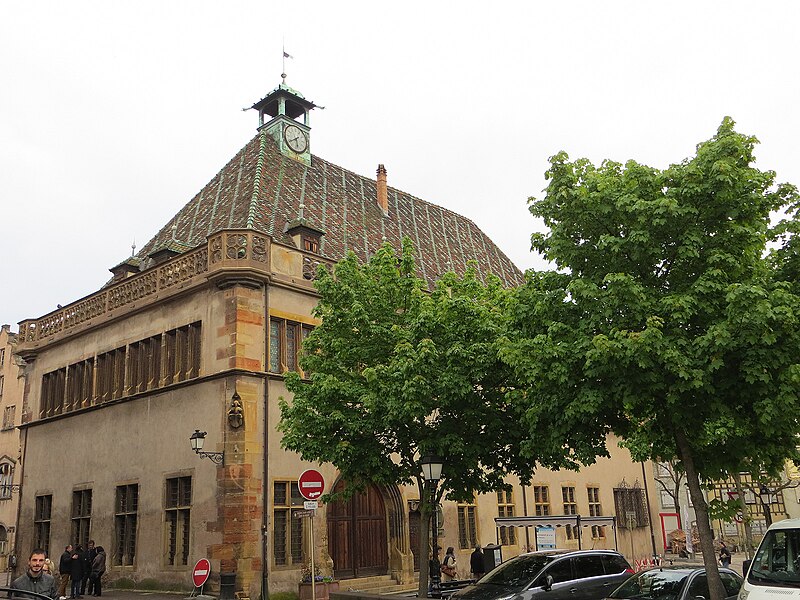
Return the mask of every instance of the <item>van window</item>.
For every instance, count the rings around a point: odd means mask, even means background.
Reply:
[[[795,587],[800,586],[800,530],[792,529],[778,529],[768,531],[760,545],[752,564],[748,577],[748,581],[755,584]]]

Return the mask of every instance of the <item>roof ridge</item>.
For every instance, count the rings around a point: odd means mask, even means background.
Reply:
[[[247,228],[253,228],[255,217],[256,203],[260,195],[261,181],[261,177],[265,160],[266,140],[266,130],[262,130],[260,134],[259,148],[259,152],[253,186],[253,191],[251,195],[250,204],[248,209]]]

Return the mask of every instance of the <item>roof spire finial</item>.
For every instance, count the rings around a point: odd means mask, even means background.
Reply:
[[[282,84],[286,84],[286,77],[287,77],[285,65],[286,58],[294,58],[285,51],[285,47],[282,43],[282,71],[281,76],[282,80]]]
[[[304,217],[304,210],[305,206],[304,203],[301,202],[299,206],[299,218],[301,221]]]
[[[176,236],[178,227],[177,222],[174,222],[171,228],[172,234],[172,238],[175,242],[177,240]]]
[[[133,257],[135,256],[136,244],[135,239],[134,237],[131,247],[132,252],[131,253],[131,257]]]

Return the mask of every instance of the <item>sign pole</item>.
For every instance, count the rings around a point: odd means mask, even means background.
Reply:
[[[311,554],[310,559],[311,568],[312,588],[312,600],[316,600],[316,587],[315,564],[314,558],[315,554],[314,539],[314,517],[313,514],[310,518],[310,533],[311,541],[310,550]]]

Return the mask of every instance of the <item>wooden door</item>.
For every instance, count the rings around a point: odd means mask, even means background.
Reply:
[[[365,492],[353,496],[349,501],[331,503],[327,508],[328,547],[329,553],[334,563],[334,576],[341,579],[388,574],[388,562],[386,515],[383,500],[377,488],[370,486]],[[344,484],[340,481],[333,491],[340,491]]]

